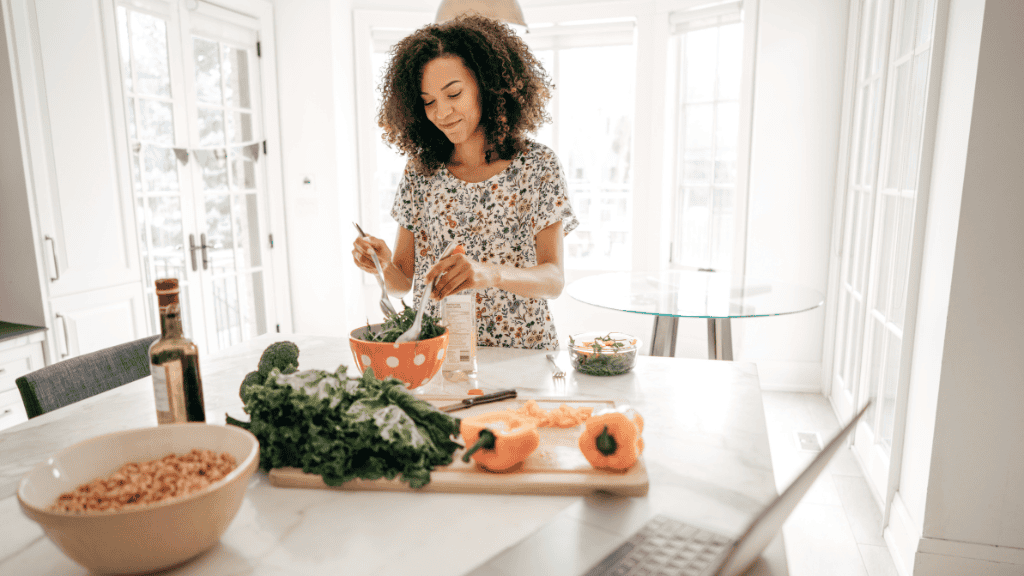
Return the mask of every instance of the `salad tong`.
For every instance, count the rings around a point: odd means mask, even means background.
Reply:
[[[375,251],[371,251],[371,257],[377,271],[375,277],[382,291],[380,302],[381,309],[385,316],[394,315],[398,313],[389,300],[384,280],[382,268],[376,255]],[[353,224],[358,231],[361,237],[368,237],[357,223],[353,221]]]
[[[437,276],[424,289],[413,324],[396,339],[396,343],[403,343],[413,341],[418,339],[422,330],[422,318],[426,303],[437,279]],[[439,261],[447,256],[457,244],[452,240],[444,249],[438,259]]]

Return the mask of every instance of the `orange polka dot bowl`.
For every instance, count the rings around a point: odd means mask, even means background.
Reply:
[[[350,337],[350,346],[355,364],[361,373],[372,367],[375,378],[382,379],[393,377],[404,383],[407,389],[415,389],[429,382],[440,370],[444,361],[447,349],[449,334],[447,330],[439,336],[429,339],[398,344],[390,342],[373,342],[365,339],[368,331],[380,332],[381,328],[379,324],[362,327],[351,332]]]

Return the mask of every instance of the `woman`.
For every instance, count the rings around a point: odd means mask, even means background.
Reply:
[[[551,84],[538,60],[507,25],[476,15],[467,15],[439,25],[426,26],[395,45],[381,87],[383,97],[378,119],[388,143],[397,147],[409,158],[391,213],[400,226],[393,253],[384,241],[371,237],[355,239],[353,254],[356,266],[372,274],[371,250],[378,255],[389,292],[404,296],[416,278],[415,292],[423,297],[423,288],[436,277],[427,312],[438,316],[438,302],[447,296],[470,288],[477,293],[478,345],[557,350],[557,337],[546,300],[560,295],[564,285],[563,236],[579,225],[568,202],[565,178],[553,151],[524,137],[549,119],[543,107],[550,97]],[[465,247],[466,253],[437,258],[452,239]]]

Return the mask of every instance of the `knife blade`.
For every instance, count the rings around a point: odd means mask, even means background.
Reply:
[[[445,412],[449,412],[469,408],[476,405],[481,404],[509,399],[518,397],[516,389],[507,389],[496,392],[480,396],[464,399],[459,403],[439,407],[438,410]]]

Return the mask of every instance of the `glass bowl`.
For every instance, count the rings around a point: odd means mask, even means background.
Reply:
[[[569,336],[569,352],[571,364],[575,370],[584,374],[601,376],[608,375],[618,375],[628,372],[634,367],[639,348],[641,344],[639,339],[634,336],[619,332],[587,332]]]

